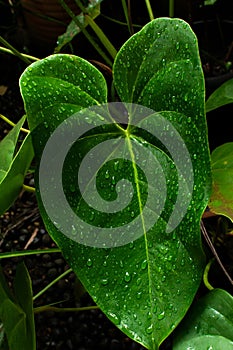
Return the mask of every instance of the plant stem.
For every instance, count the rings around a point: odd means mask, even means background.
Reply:
[[[169,0],[169,17],[173,18],[174,16],[174,0]]]
[[[23,185],[23,190],[27,191],[28,192],[34,193],[35,192],[35,188],[30,186],[28,186],[24,184]]]
[[[203,277],[203,281],[207,289],[212,290],[215,288],[209,283],[208,276],[209,271],[212,264],[214,260],[215,259],[211,259],[206,266],[204,272]]]
[[[75,312],[86,311],[99,309],[99,307],[97,306],[91,306],[76,308],[61,308],[50,306],[39,306],[41,307],[34,308],[34,313],[44,312],[46,311],[63,312]]]
[[[150,20],[152,21],[154,18],[153,12],[151,7],[150,0],[145,0],[146,5]]]
[[[122,5],[123,9],[127,24],[130,35],[134,34],[133,33],[132,23],[130,23],[130,21],[128,9],[126,2],[126,0],[121,0]]]
[[[205,226],[203,222],[203,220],[201,220],[201,230],[203,235],[206,240],[206,241],[210,248],[216,259],[216,260],[220,266],[225,275],[231,284],[232,285],[233,285],[233,281],[231,277],[228,273],[221,261],[221,260],[218,255],[212,242],[206,230]]]
[[[71,268],[69,269],[55,279],[50,283],[43,289],[39,292],[33,297],[33,301],[37,299],[39,297],[51,287],[61,279],[72,272],[72,269]]]
[[[102,17],[110,21],[123,26],[127,26],[127,23],[125,23],[121,21],[115,19],[106,15],[102,14],[101,15]],[[133,27],[141,29],[142,27],[142,25],[136,24],[132,24]]]
[[[2,119],[10,125],[14,127],[16,124],[14,123],[6,117],[1,114],[0,115],[1,120]],[[27,133],[31,132],[29,130],[24,128],[20,128],[21,131]]]
[[[88,14],[89,13],[87,8],[85,8],[80,0],[75,0],[76,3],[84,14],[86,14],[84,18],[88,21],[87,22],[91,27],[97,36],[100,40],[103,45],[107,50],[113,59],[114,59],[117,53],[116,49],[114,47],[107,37],[101,29],[95,22]]]
[[[1,36],[0,37],[0,43],[1,43],[14,53],[14,55],[15,55],[27,64],[30,65],[31,63],[31,62],[28,58],[23,55],[10,44]]]
[[[84,35],[91,44],[100,55],[106,62],[108,65],[112,66],[112,62],[111,61],[105,53],[94,40],[84,27],[83,25],[77,17],[65,2],[64,0],[59,0],[59,2],[61,5],[72,19],[73,19],[76,24],[80,29]]]
[[[49,249],[45,249],[31,250],[17,251],[2,253],[0,253],[0,259],[10,258],[23,256],[34,255],[40,254],[57,253],[61,253],[61,250],[58,248],[51,248]]]
[[[87,22],[91,27],[101,42],[113,59],[114,59],[117,53],[117,51],[109,40],[101,29],[89,15],[86,15],[85,17],[87,21]]]
[[[28,58],[29,59],[33,61],[39,61],[40,59],[30,55],[26,54],[20,53],[22,57]],[[11,50],[4,47],[0,46],[0,51],[4,52],[14,55],[16,54]],[[30,63],[31,65],[31,62]]]

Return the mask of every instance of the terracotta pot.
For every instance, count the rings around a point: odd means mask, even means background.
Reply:
[[[66,29],[67,24],[71,21],[70,17],[62,7],[57,0],[21,0],[21,4],[28,32],[29,38],[33,41],[35,45],[42,47],[56,45],[57,37],[63,33]],[[65,2],[76,15],[80,12],[74,0],[70,0]]]

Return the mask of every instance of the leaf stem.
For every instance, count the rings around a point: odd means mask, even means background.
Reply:
[[[14,123],[6,117],[1,114],[0,113],[0,118],[13,127],[17,124]],[[29,130],[24,128],[20,128],[21,131],[27,133],[31,132]]]
[[[102,30],[89,15],[86,15],[85,17],[87,22],[91,27],[99,39],[106,49],[113,59],[114,59],[117,53],[117,51]]]
[[[173,18],[174,16],[174,0],[169,0],[169,17]]]
[[[50,306],[39,306],[41,307],[34,308],[34,313],[44,312],[46,311],[63,312],[77,312],[93,310],[99,309],[99,307],[97,306],[91,306],[76,308],[61,308]]]
[[[40,59],[30,55],[21,53],[20,54],[22,57],[27,58],[33,61],[39,61]],[[0,51],[5,52],[11,54],[15,56],[15,53],[11,50],[7,48],[0,46]],[[31,62],[30,63],[31,65]]]
[[[10,258],[23,256],[34,255],[40,254],[57,253],[61,253],[61,250],[58,248],[51,248],[49,249],[44,249],[32,250],[14,251],[10,252],[0,253],[0,259]]]
[[[145,2],[149,16],[150,20],[152,21],[154,18],[153,12],[151,7],[150,0],[145,0]]]
[[[59,2],[63,8],[64,8],[67,13],[72,19],[80,29],[84,35],[91,44],[100,55],[106,62],[108,65],[112,66],[112,62],[111,61],[105,53],[100,47],[94,40],[84,27],[83,25],[74,13],[65,2],[64,0],[59,0]]]
[[[206,266],[204,272],[203,277],[203,281],[207,289],[212,290],[215,288],[209,283],[208,276],[209,271],[212,264],[215,259],[214,258],[210,260]]]
[[[129,12],[126,2],[126,0],[121,0],[122,5],[123,9],[127,24],[130,35],[134,34],[133,33],[133,30],[132,23]]]
[[[37,299],[39,297],[51,287],[61,279],[64,278],[64,277],[72,272],[72,269],[71,268],[69,269],[60,275],[50,283],[43,289],[39,292],[33,297],[33,301]]]
[[[35,192],[35,188],[27,185],[23,184],[23,190],[27,191],[28,192],[34,193]]]
[[[218,255],[212,242],[208,234],[204,224],[202,219],[201,222],[201,230],[203,235],[206,240],[206,241],[210,248],[216,259],[216,260],[227,278],[231,284],[232,285],[233,285],[233,281],[231,277],[228,273],[221,261],[221,260]]]
[[[11,51],[13,52],[13,54],[30,66],[31,62],[28,58],[23,55],[10,44],[1,36],[0,37],[0,43],[1,43],[5,46]]]

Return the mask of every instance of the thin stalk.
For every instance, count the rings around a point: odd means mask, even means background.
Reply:
[[[10,44],[1,36],[0,37],[0,43],[7,47],[7,48],[13,52],[15,56],[16,56],[30,66],[31,62],[28,58],[23,55]]]
[[[22,56],[29,59],[33,61],[39,61],[40,59],[30,55],[21,53],[21,57]],[[4,47],[0,46],[0,51],[4,52],[14,55],[16,54],[11,50]]]
[[[43,289],[39,292],[33,297],[33,301],[37,299],[39,297],[44,293],[51,287],[61,279],[64,278],[64,277],[72,272],[72,269],[70,268],[55,279],[50,283]]]
[[[132,25],[130,25],[129,15],[127,6],[126,1],[127,0],[121,0],[122,5],[123,9],[127,24],[129,32],[132,36],[133,33],[132,32]]]
[[[211,240],[204,225],[203,220],[201,220],[201,231],[206,241],[215,257],[216,260],[227,278],[229,282],[233,285],[233,281],[231,277],[228,273],[220,259]]]
[[[206,266],[204,272],[203,277],[203,281],[207,289],[212,290],[215,288],[209,283],[208,276],[209,271],[212,264],[214,260],[215,259],[211,259]]]
[[[125,23],[121,21],[115,19],[106,15],[102,14],[101,15],[102,17],[110,21],[123,26],[127,26],[127,23]],[[137,28],[141,29],[142,27],[142,25],[137,24],[133,24],[131,25],[135,28]]]
[[[97,306],[91,306],[76,308],[61,308],[50,306],[39,306],[41,307],[34,308],[34,314],[47,311],[62,312],[77,312],[93,310],[99,309],[99,307]]]
[[[88,13],[88,11],[86,7],[84,6],[80,0],[75,0],[75,2],[80,9],[83,13]]]
[[[16,251],[10,252],[0,253],[0,259],[10,258],[23,256],[34,255],[40,254],[57,253],[61,253],[61,250],[58,248],[49,248],[51,249],[46,249],[30,250]]]
[[[87,21],[87,22],[91,27],[101,42],[113,59],[114,59],[117,53],[117,51],[115,48],[106,36],[102,30],[89,15],[86,15],[85,17]]]
[[[6,117],[1,114],[0,113],[0,118],[4,120],[6,122],[13,127],[17,124],[14,123]],[[20,128],[21,131],[27,133],[31,132],[29,130],[24,128]]]
[[[169,0],[169,17],[173,18],[174,16],[174,0]]]
[[[65,2],[64,0],[59,0],[59,2],[61,5],[65,10],[70,17],[71,17],[87,39],[95,49],[106,62],[108,65],[112,66],[112,62],[105,53],[94,40],[90,34],[87,31],[77,17]]]
[[[150,0],[145,0],[145,2],[149,16],[150,20],[152,21],[154,18],[153,12],[151,7]]]
[[[84,14],[86,14],[84,18],[88,21],[87,22],[91,27],[103,45],[109,53],[113,59],[114,59],[117,53],[116,49],[114,47],[102,30],[88,14],[88,9],[84,7],[81,1],[79,0],[75,0],[76,3]]]
[[[23,190],[27,191],[28,192],[34,193],[35,192],[35,188],[30,186],[28,186],[24,184],[23,185]]]

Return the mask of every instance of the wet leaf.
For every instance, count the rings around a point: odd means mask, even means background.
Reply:
[[[211,94],[206,102],[206,112],[216,109],[227,104],[233,103],[233,79],[231,79],[224,83]]]
[[[44,127],[53,130],[64,120],[69,116],[84,108],[101,103],[105,103],[107,98],[107,92],[106,83],[101,73],[89,63],[85,60],[76,56],[61,54],[57,54],[48,57],[40,61],[34,63],[26,69],[20,79],[20,85],[23,98],[26,105],[29,124],[31,130],[44,121]]]
[[[176,350],[193,349],[197,350],[202,349],[211,349],[215,350],[222,349],[232,349],[233,345],[233,297],[225,291],[220,289],[214,289],[195,303],[193,305],[184,319],[178,328],[175,332],[174,344],[173,349]]]
[[[124,104],[100,105],[106,102],[106,82],[93,66],[78,58],[72,58],[83,73],[96,79],[89,82],[91,94],[87,94],[87,99],[82,97],[87,88],[80,75],[73,81],[72,92],[67,94],[65,75],[72,77],[75,65],[67,65],[68,56],[53,56],[29,67],[21,78],[21,89],[30,125],[34,130],[32,134],[36,157],[41,160],[42,168],[38,168],[36,181],[40,211],[49,233],[61,249],[65,257],[95,301],[112,321],[129,336],[149,349],[157,349],[159,345],[172,331],[184,316],[192,301],[201,280],[205,260],[201,245],[200,232],[200,219],[208,201],[211,186],[210,165],[204,110],[204,81],[195,37],[189,26],[180,20],[160,19],[151,22],[125,44],[118,54],[114,67],[114,79],[117,90]],[[62,127],[53,151],[57,154],[46,159],[43,150]],[[56,197],[58,185],[57,164],[62,165],[62,184],[65,197]],[[43,66],[43,79],[37,80],[39,96],[35,87],[34,94],[27,87],[41,71]],[[47,214],[46,194],[51,194],[53,212],[59,223]],[[77,228],[69,216],[75,213],[89,229]],[[118,197],[126,204],[119,210],[110,209]],[[48,84],[55,69],[58,75],[51,90]],[[114,236],[114,228],[123,227],[121,234]],[[68,201],[71,211],[67,207],[63,210],[64,198]],[[86,132],[78,140],[78,134],[83,127]],[[105,227],[109,233],[105,245],[104,241]],[[66,108],[61,118],[59,113],[61,106]],[[62,234],[64,226],[69,228],[67,235]],[[81,168],[86,176],[78,178]],[[97,190],[99,196],[97,201],[93,189]],[[71,142],[66,139],[76,137],[75,142]],[[50,96],[49,100],[43,97],[43,93]],[[94,173],[90,172],[92,166],[96,167]],[[128,240],[125,244],[120,244],[122,239]],[[63,95],[68,96],[65,104]],[[82,162],[89,157],[90,162]],[[83,193],[81,183],[85,184]],[[60,58],[64,64],[58,64]],[[42,176],[46,181],[42,185]],[[70,118],[77,111],[74,119]],[[103,146],[100,153],[98,146]],[[58,125],[56,132],[50,136]],[[133,227],[134,219],[138,220]],[[67,123],[62,123],[67,118]]]
[[[212,168],[213,184],[212,192],[209,204],[209,206],[213,212],[217,214],[226,216],[233,221],[233,193],[232,189],[233,181],[233,142],[229,142],[218,147],[212,152],[211,157]]]

